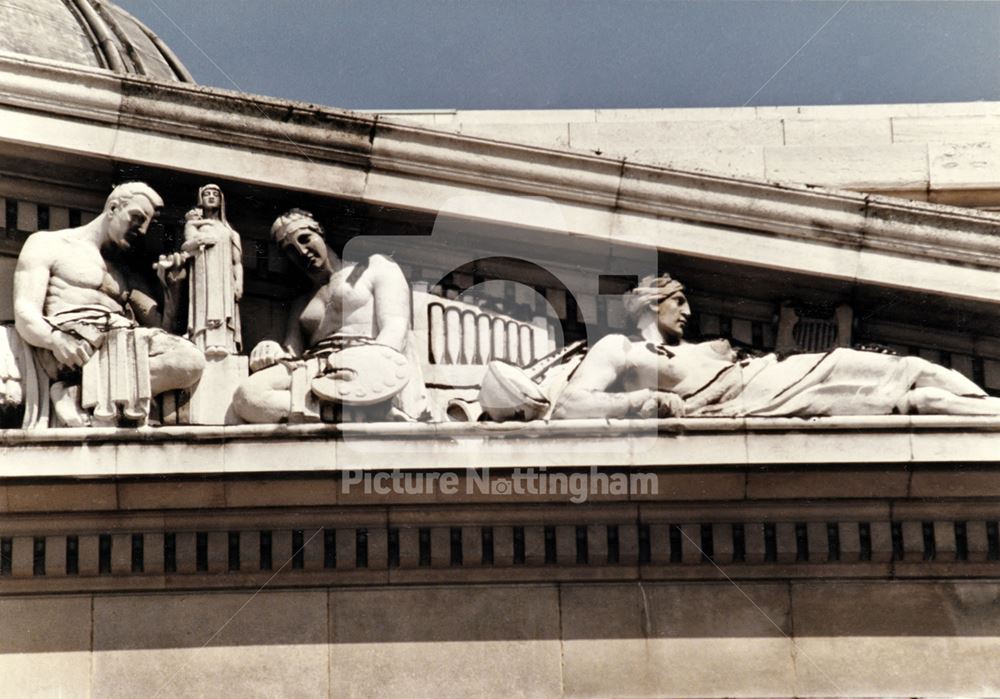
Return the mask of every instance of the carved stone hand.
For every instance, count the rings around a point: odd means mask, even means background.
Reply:
[[[662,391],[650,391],[651,395],[642,405],[639,411],[639,416],[643,418],[652,418],[683,417],[685,414],[685,407],[683,399],[678,395],[674,393]]]
[[[94,353],[94,349],[88,342],[81,340],[61,331],[55,330],[50,339],[50,348],[58,362],[63,365],[73,367],[79,367],[86,363]]]
[[[264,340],[257,344],[250,354],[249,365],[251,372],[255,372],[266,368],[276,364],[279,360],[287,358],[291,355],[277,342],[270,340]]]
[[[167,288],[172,288],[177,286],[180,282],[186,278],[186,269],[185,264],[190,255],[185,252],[177,252],[173,253],[160,255],[158,261],[154,265],[160,284]]]

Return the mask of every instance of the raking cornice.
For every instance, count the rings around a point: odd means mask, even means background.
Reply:
[[[1000,301],[993,275],[1000,269],[999,216],[967,209],[862,194],[672,170],[619,160],[488,140],[352,112],[198,86],[171,84],[0,56],[0,140],[132,163],[210,174],[241,181],[435,212],[465,194],[494,196],[499,203],[481,215],[499,223],[543,227],[522,207],[504,205],[522,197],[546,198],[568,212],[561,231],[593,239],[649,246],[704,258],[820,274],[849,281],[912,289],[994,303]],[[819,256],[823,264],[808,267]]]

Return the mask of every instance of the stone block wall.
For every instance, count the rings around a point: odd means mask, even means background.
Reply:
[[[533,496],[345,493],[338,477],[220,476],[205,478],[135,478],[3,483],[0,496],[0,673],[5,694],[19,696],[202,696],[225,692],[241,696],[422,697],[665,697],[994,696],[1000,689],[1000,674],[993,659],[1000,650],[1000,542],[995,465],[917,464],[657,468],[658,494],[630,492],[573,505],[564,495]]]
[[[277,586],[262,591],[105,594],[0,599],[0,622],[6,630],[0,644],[0,665],[6,694],[21,696],[204,696],[221,692],[241,696],[422,697],[744,697],[916,695],[994,696],[1000,689],[1000,674],[993,659],[1000,650],[1000,585],[993,582],[719,582],[675,583],[604,583],[284,589]]]

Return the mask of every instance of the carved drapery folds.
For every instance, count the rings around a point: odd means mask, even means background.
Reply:
[[[142,426],[149,419],[151,395],[149,360],[149,335],[141,329],[122,328],[110,331],[105,341],[83,367],[80,399],[81,407],[92,414],[92,425],[114,426],[119,416]]]

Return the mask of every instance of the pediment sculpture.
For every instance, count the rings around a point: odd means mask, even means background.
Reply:
[[[197,206],[188,211],[185,217],[184,240],[181,251],[189,256],[190,273],[188,299],[187,333],[190,340],[208,357],[225,356],[239,353],[241,346],[241,329],[238,303],[243,293],[242,246],[240,236],[227,220],[224,195],[218,185],[208,184],[199,189]]]
[[[588,348],[579,341],[535,361],[546,330],[506,317],[413,291],[398,263],[383,254],[370,254],[357,261],[342,261],[326,241],[323,228],[311,213],[294,208],[273,221],[270,236],[301,276],[307,291],[292,303],[284,336],[262,341],[243,357],[239,303],[244,291],[240,236],[228,221],[223,191],[212,183],[199,188],[197,206],[186,214],[181,249],[160,254],[154,266],[156,283],[142,273],[133,250],[164,203],[150,186],[133,181],[114,188],[98,218],[77,228],[38,232],[29,237],[18,258],[14,288],[15,328],[0,335],[1,408],[23,403],[24,427],[140,426],[156,422],[156,397],[185,390],[204,401],[225,401],[223,408],[247,423],[571,419],[575,418],[764,417],[909,414],[1000,415],[1000,402],[960,373],[921,358],[849,349],[850,309],[836,310],[836,328],[816,325],[793,331],[802,320],[783,305],[779,354],[746,354],[724,339],[690,343],[684,336],[693,312],[682,284],[667,275],[646,277],[624,297],[633,332],[608,334]],[[449,405],[440,405],[449,370],[462,377]],[[801,351],[811,337],[833,342],[829,351]],[[430,318],[428,323],[410,321],[413,307]],[[433,368],[434,394],[425,386],[424,375]],[[172,331],[186,327],[186,338]]]
[[[481,400],[495,418],[510,417],[511,407],[522,401],[527,415],[547,415],[555,419],[585,418],[724,417],[802,417],[905,414],[1000,415],[1000,398],[992,397],[959,372],[920,358],[844,348],[818,353],[743,355],[724,339],[688,343],[683,338],[692,313],[683,285],[668,275],[644,278],[625,298],[626,308],[634,324],[634,335],[610,334],[598,341],[579,362],[565,383],[547,391],[508,366],[493,366]]]
[[[293,303],[283,343],[268,339],[258,344],[250,354],[251,376],[240,385],[234,397],[235,412],[247,422],[263,423],[320,421],[323,403],[340,406],[340,419],[409,420],[427,419],[432,415],[420,370],[410,323],[410,287],[399,265],[383,255],[373,255],[361,263],[343,263],[325,241],[324,230],[310,213],[294,208],[274,221],[270,236],[308,281],[309,290]]]
[[[40,387],[36,399],[46,404],[50,397],[58,424],[66,426],[111,426],[122,423],[145,424],[149,416],[151,399],[163,392],[191,387],[198,381],[204,366],[204,355],[188,340],[171,333],[177,316],[181,284],[186,274],[181,253],[161,255],[155,266],[160,289],[158,294],[134,267],[131,253],[164,203],[160,196],[145,183],[132,182],[120,185],[111,192],[100,215],[81,227],[35,233],[25,242],[18,259],[14,282],[15,325],[22,340],[32,348]]]

